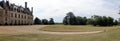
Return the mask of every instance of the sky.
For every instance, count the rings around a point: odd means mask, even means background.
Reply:
[[[15,3],[16,5],[20,5],[24,7],[24,2],[28,2],[28,6],[29,8],[33,7],[34,9],[34,13],[33,11],[34,18],[37,17],[41,19],[48,19],[49,21],[49,18],[54,18],[55,22],[62,22],[64,17],[66,16],[66,13],[71,12],[72,12],[76,15],[74,16],[80,16],[84,17],[84,16],[89,18],[93,15],[108,16],[110,16],[116,19],[120,18],[120,14],[118,14],[118,13],[120,9],[120,0],[9,0],[11,4],[12,3]]]

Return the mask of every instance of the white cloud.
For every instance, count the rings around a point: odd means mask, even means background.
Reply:
[[[56,18],[54,19],[58,22],[61,22],[63,17],[65,16],[67,12],[71,11],[75,13],[76,16],[85,16],[90,17],[90,16],[95,14],[96,15],[100,15],[111,16],[115,18],[119,18],[120,16],[116,13],[118,13],[118,7],[116,7],[120,4],[120,0],[115,0],[114,3],[105,0],[10,0],[10,2],[18,4],[24,6],[24,2],[27,1],[28,2],[28,6],[30,7],[34,7],[34,16],[37,17],[42,18],[40,19],[47,18],[52,18],[50,17]]]

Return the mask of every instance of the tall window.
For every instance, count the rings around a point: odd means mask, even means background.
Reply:
[[[17,18],[17,14],[15,12],[15,18]]]
[[[13,13],[11,13],[11,17],[13,17]]]
[[[7,17],[6,16],[5,21],[7,21]]]
[[[26,20],[26,15],[25,18]]]
[[[22,17],[23,19],[23,14]]]
[[[18,16],[20,19],[20,14]]]

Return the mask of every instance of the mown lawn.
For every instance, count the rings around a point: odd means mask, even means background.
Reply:
[[[56,35],[42,34],[32,34],[18,35],[2,35],[4,36],[0,35],[0,41],[120,41],[120,27],[119,29],[120,26],[116,26],[115,28],[115,25],[112,29],[112,27],[107,27],[103,28],[105,27],[101,27],[98,29],[104,29],[105,30],[106,28],[106,31],[105,31],[101,33],[93,34],[79,35]],[[85,27],[87,28],[84,30],[88,30],[91,29],[89,27],[91,26],[82,26]],[[82,27],[80,26],[78,26],[78,27]],[[91,28],[92,30],[92,25]],[[59,26],[58,25],[58,27],[59,27]],[[68,25],[68,27],[69,27],[69,26]],[[73,27],[74,27],[74,26],[73,25]],[[93,28],[94,28],[94,27],[93,26]],[[95,28],[96,28],[96,27],[95,26]],[[76,27],[77,27],[77,26],[76,26]],[[88,29],[88,28],[89,28],[89,29]]]
[[[43,28],[39,29],[40,30],[44,31],[57,32],[84,32],[97,31],[105,31],[113,29],[118,29],[120,27],[118,26],[106,27],[97,27],[88,25],[86,26],[74,26],[66,25],[68,26],[62,25],[56,25],[52,26],[47,26]]]

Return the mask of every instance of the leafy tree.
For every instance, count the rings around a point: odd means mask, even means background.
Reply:
[[[103,26],[107,26],[108,24],[108,18],[105,16],[103,16],[100,24],[98,25]]]
[[[77,25],[86,25],[87,21],[87,18],[86,17],[82,17],[78,16],[77,18],[76,16]]]
[[[113,24],[113,20],[115,20],[111,17],[101,16],[94,15],[93,17],[92,15],[93,22],[94,20],[93,25],[96,26],[96,25],[103,26],[112,26]]]
[[[54,21],[54,19],[52,18],[50,18],[49,24],[55,24]]]
[[[42,19],[42,24],[47,25],[48,24],[48,20],[46,19]]]
[[[114,20],[112,17],[108,17],[108,26],[113,26],[113,22]]]
[[[84,17],[81,19],[83,20],[83,24],[81,25],[86,25],[87,23],[87,19],[88,18]]]
[[[87,24],[92,25],[94,23],[93,19],[89,18],[88,20],[87,18]]]
[[[119,24],[117,20],[115,20],[114,23],[114,25],[118,25]]]
[[[93,19],[93,23],[91,23],[95,26],[99,25],[101,21],[101,17],[96,15],[95,15],[91,17]]]
[[[82,22],[82,17],[78,16],[76,17],[77,23],[77,25],[80,25]]]
[[[66,25],[68,25],[67,20],[67,16],[65,16],[63,20],[63,24]]]
[[[76,18],[72,12],[67,13],[67,16],[65,16],[64,20],[63,18],[63,23],[67,25],[76,25],[77,23],[76,22]]]
[[[34,24],[41,24],[41,21],[37,16],[34,21]]]

